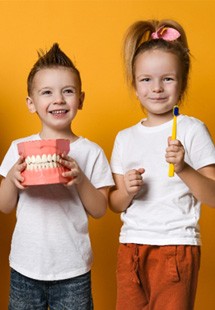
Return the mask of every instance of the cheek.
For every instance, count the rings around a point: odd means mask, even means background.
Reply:
[[[135,93],[137,97],[139,97],[144,96],[147,92],[147,88],[145,87],[138,87],[138,85],[135,89]]]

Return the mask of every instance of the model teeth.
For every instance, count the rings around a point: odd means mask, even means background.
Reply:
[[[53,154],[54,155],[48,154],[49,155],[43,154],[42,156],[38,155],[34,156],[27,156],[25,160],[25,161],[27,164],[27,170],[36,170],[54,168],[62,166],[59,164],[60,156],[61,155]]]

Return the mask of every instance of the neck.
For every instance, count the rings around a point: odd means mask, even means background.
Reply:
[[[149,127],[158,126],[163,124],[169,121],[173,118],[173,116],[172,112],[170,113],[159,115],[154,115],[148,114],[146,119],[143,123],[143,125]]]
[[[72,142],[78,139],[78,136],[75,134],[73,132],[70,128],[67,130],[63,130],[61,131],[57,130],[57,131],[49,129],[48,130],[43,128],[40,133],[40,137],[45,140],[48,139],[67,139],[71,141]]]

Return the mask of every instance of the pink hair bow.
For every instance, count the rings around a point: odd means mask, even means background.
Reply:
[[[162,39],[168,41],[173,41],[180,37],[180,34],[176,29],[169,27],[162,26],[156,31],[151,34],[151,38],[154,39]]]

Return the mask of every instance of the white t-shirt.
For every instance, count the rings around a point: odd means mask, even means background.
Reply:
[[[88,216],[83,206],[74,185],[69,187],[59,184],[53,185],[29,186],[26,190],[20,191],[17,209],[17,220],[12,240],[10,256],[10,266],[20,273],[31,278],[41,280],[59,280],[74,277],[85,273],[90,270],[92,262],[92,253],[88,230]],[[69,155],[76,160],[82,170],[96,188],[99,188],[114,185],[109,165],[102,149],[96,144],[84,138],[81,137],[70,145],[70,150]],[[4,159],[0,168],[0,174],[5,177],[10,169],[18,159],[17,143],[32,140],[40,140],[39,135],[34,135],[19,140],[13,141]]]
[[[200,204],[191,193],[189,189],[175,173],[175,177],[168,177],[168,164],[165,159],[165,151],[167,147],[167,138],[171,136],[172,120],[167,123],[153,127],[149,127],[143,126],[141,122],[118,133],[115,142],[111,160],[112,173],[124,175],[128,171],[132,169],[144,168],[145,172],[143,175],[144,185],[142,191],[135,196],[131,204],[126,211],[121,214],[123,225],[120,234],[120,243],[129,243],[159,245],[184,244],[197,245],[201,244],[199,227],[198,223],[200,215]],[[207,129],[201,121],[191,117],[180,115],[177,119],[178,124],[177,129],[177,139],[181,141],[185,149],[185,161],[191,166],[196,169],[215,163],[215,148]]]

